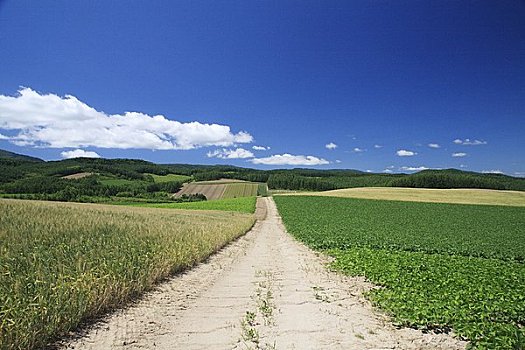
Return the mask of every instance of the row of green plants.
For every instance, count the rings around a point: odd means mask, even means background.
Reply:
[[[515,207],[404,202],[309,196],[275,196],[275,201],[288,231],[311,247],[335,257],[334,267],[352,275],[363,276],[382,288],[372,290],[368,295],[374,303],[390,313],[398,325],[442,332],[454,331],[456,335],[469,340],[474,349],[517,349],[525,347],[525,208]]]
[[[81,322],[120,306],[151,287],[158,281],[178,271],[191,267],[248,230],[254,223],[253,215],[229,212],[212,212],[184,211],[87,204],[6,200],[0,199],[0,325],[0,349],[31,349],[42,348],[50,342],[78,326]]]
[[[118,203],[119,204],[123,204],[135,206],[159,208],[202,210],[211,210],[230,211],[244,213],[255,213],[257,197],[239,197],[237,198],[230,198],[206,201],[196,201],[180,203],[140,203],[136,202]]]

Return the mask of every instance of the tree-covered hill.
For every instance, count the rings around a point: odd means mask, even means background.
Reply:
[[[78,158],[47,162],[5,151],[0,152],[6,157],[0,157],[0,196],[9,197],[60,200],[89,201],[107,201],[108,199],[121,198],[152,201],[173,201],[171,194],[179,190],[182,185],[181,181],[169,181],[173,178],[166,177],[164,181],[156,181],[152,175],[162,176],[172,174],[186,175],[189,181],[200,181],[227,178],[266,183],[270,189],[278,189],[319,191],[357,187],[403,187],[426,188],[476,188],[525,191],[525,178],[518,178],[500,174],[485,174],[461,171],[456,169],[436,170],[426,170],[412,174],[377,174],[348,169],[321,170],[300,168],[288,169],[262,170],[226,165],[156,164],[144,160],[126,159]],[[80,176],[70,176],[76,174]]]
[[[42,159],[25,155],[18,154],[16,153],[0,149],[0,159],[12,159],[25,161],[36,162],[44,162]]]

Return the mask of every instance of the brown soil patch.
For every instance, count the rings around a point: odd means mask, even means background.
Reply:
[[[61,178],[66,179],[79,179],[84,178],[95,174],[91,172],[79,172],[81,173],[77,173],[61,177]]]

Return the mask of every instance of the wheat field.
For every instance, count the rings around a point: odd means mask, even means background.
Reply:
[[[254,223],[254,215],[230,212],[192,211],[167,209],[126,207],[86,204],[8,200],[3,199],[0,203],[0,349],[28,349],[40,347],[78,325],[81,321],[99,314],[124,303],[153,286],[157,281],[197,263],[247,231]]]

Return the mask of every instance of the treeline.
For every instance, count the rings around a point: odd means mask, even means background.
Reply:
[[[414,174],[404,176],[391,181],[388,186],[400,187],[423,188],[439,188],[443,189],[450,188],[468,188],[489,189],[525,191],[525,179],[521,178],[516,178],[499,174],[483,174],[459,171],[452,169],[447,170],[427,170]]]
[[[525,191],[525,179],[496,174],[483,174],[452,169],[440,170],[427,170],[412,174],[371,174],[353,170],[336,170],[292,169],[262,170],[223,165],[157,164],[141,160],[125,159],[101,159],[79,158],[59,161],[41,162],[33,162],[25,159],[7,158],[0,158],[0,192],[11,194],[18,193],[32,193],[44,195],[54,195],[58,198],[75,198],[89,196],[170,197],[166,194],[177,192],[181,185],[177,182],[155,182],[149,174],[161,175],[176,174],[191,176],[195,181],[206,181],[227,178],[266,183],[270,189],[278,189],[319,191],[357,187],[388,187],[447,188],[477,188]],[[91,173],[95,176],[77,180],[62,179],[61,177],[81,172]],[[100,179],[106,178],[129,180],[121,184],[110,185]]]
[[[382,187],[389,186],[390,182],[392,181],[393,175],[374,174],[354,174],[345,176],[317,177],[310,177],[292,174],[290,173],[277,173],[271,175],[268,180],[268,184],[269,188],[274,189],[302,190],[317,191],[322,191],[346,188],[363,187]]]
[[[0,158],[0,183],[6,183],[18,179],[34,175],[51,176],[61,177],[82,172],[96,173],[102,175],[108,175],[131,180],[147,180],[145,173],[160,175],[165,175],[173,173],[168,167],[163,166],[141,160],[121,159],[103,159],[81,158],[69,159],[60,161],[38,162],[34,162],[16,159]]]
[[[182,183],[176,181],[155,183],[156,182],[137,181],[121,184],[108,185],[99,181],[96,175],[92,175],[84,178],[72,180],[60,178],[52,176],[34,176],[21,179],[1,185],[0,189],[3,193],[10,194],[32,194],[37,196],[33,199],[41,199],[65,201],[90,201],[88,197],[131,197],[155,199],[162,199],[166,201],[173,201],[171,193],[177,192],[182,187]]]

